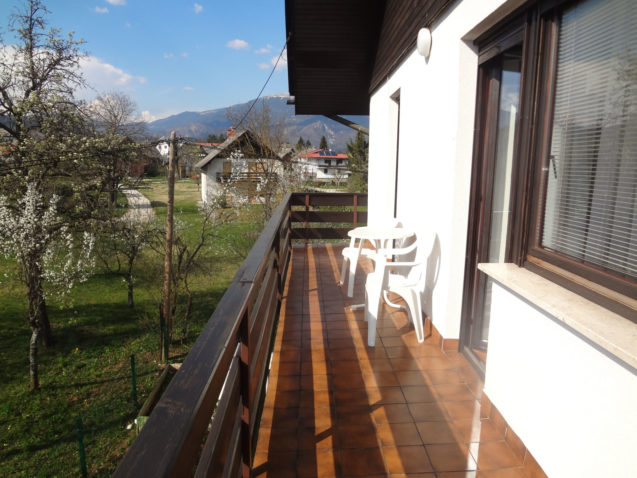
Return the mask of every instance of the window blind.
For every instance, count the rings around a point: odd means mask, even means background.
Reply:
[[[542,220],[537,226],[542,248],[561,253],[579,261],[632,278],[637,278],[637,10],[633,0],[589,0],[564,11],[560,27],[550,156],[544,167],[545,196]]]

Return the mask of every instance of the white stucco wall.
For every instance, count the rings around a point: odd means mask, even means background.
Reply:
[[[204,202],[208,201],[208,198],[212,197],[222,191],[216,179],[216,174],[223,171],[223,159],[219,158],[220,159],[215,158],[206,166],[202,172],[202,199]]]
[[[459,338],[464,273],[477,82],[477,49],[461,39],[504,2],[500,0],[462,0],[432,27],[433,43],[430,59],[426,61],[414,51],[371,97],[370,108],[369,223],[378,222],[392,217],[394,208],[395,154],[395,103],[390,97],[400,89],[400,123],[397,215],[424,238],[436,237],[430,258],[428,289],[425,293],[425,311],[445,338]],[[573,332],[516,295],[496,285],[493,293],[485,392],[550,477],[634,477],[637,469],[637,376]]]
[[[433,41],[431,54],[428,61],[414,51],[373,95],[370,104],[370,154],[369,195],[370,223],[391,218],[394,210],[395,158],[395,103],[390,97],[400,88],[400,120],[397,216],[424,237],[436,236],[429,264],[431,275],[425,295],[424,310],[445,338],[459,338],[471,168],[477,72],[477,49],[461,39],[504,2],[500,0],[466,0],[458,3],[432,28]]]
[[[632,372],[543,312],[498,284],[494,284],[492,300],[488,358],[484,390],[545,471],[550,478],[591,477],[633,478],[637,470],[637,455],[635,448],[637,441],[637,377]]]

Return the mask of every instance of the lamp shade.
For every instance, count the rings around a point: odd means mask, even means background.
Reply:
[[[431,31],[427,28],[421,28],[418,33],[417,40],[417,50],[420,55],[426,58],[430,55],[432,43],[432,36]]]

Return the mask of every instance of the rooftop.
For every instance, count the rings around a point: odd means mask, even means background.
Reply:
[[[308,158],[331,159],[346,159],[348,158],[347,154],[341,153],[337,153],[331,150],[321,149],[317,149],[300,155],[301,158]]]

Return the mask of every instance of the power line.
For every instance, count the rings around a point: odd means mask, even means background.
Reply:
[[[250,106],[239,122],[234,128],[238,129],[249,114],[253,108],[260,97],[271,78],[276,69],[281,58],[287,47],[287,44],[290,38],[290,33],[288,36],[280,53],[270,73],[261,89],[259,93]]]

